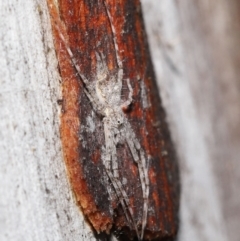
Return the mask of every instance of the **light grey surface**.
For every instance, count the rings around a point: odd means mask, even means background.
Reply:
[[[50,27],[50,23],[47,14],[47,7],[45,1],[23,1],[11,0],[7,1],[0,1],[0,132],[0,175],[1,179],[0,190],[0,241],[11,241],[82,240],[95,240],[88,226],[84,221],[82,216],[74,202],[66,176],[61,150],[59,134],[59,107],[56,102],[60,97],[60,86]]]
[[[182,195],[181,200],[179,241],[206,241],[210,240],[235,241],[239,240],[240,220],[240,196],[239,187],[240,167],[239,163],[240,155],[240,97],[239,60],[240,56],[239,43],[239,4],[235,1],[226,1],[222,0],[212,1],[204,0],[200,1],[152,0],[142,0],[145,19],[153,61],[161,94],[177,149],[180,162]]]
[[[239,241],[240,225],[240,193],[238,188],[240,177],[239,162],[240,148],[240,98],[239,69],[236,64],[239,56],[238,25],[236,25],[238,13],[233,1],[222,0],[210,1],[142,0],[149,41],[161,95],[178,153],[180,162],[182,188],[179,241],[207,241],[211,240],[226,241]],[[0,152],[0,241],[32,240],[36,241],[55,240],[95,240],[88,225],[84,221],[82,216],[75,204],[65,173],[59,137],[59,107],[56,101],[61,98],[59,80],[50,27],[45,1],[27,0],[0,1]]]

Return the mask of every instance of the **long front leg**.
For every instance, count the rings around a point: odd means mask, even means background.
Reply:
[[[96,95],[93,91],[91,91],[89,87],[90,85],[90,84],[87,78],[83,75],[79,65],[78,64],[76,59],[74,56],[72,51],[69,46],[70,46],[66,37],[64,36],[67,36],[66,31],[61,21],[60,20],[55,18],[55,25],[58,31],[59,36],[61,39],[64,45],[71,60],[72,64],[75,69],[77,73],[80,77],[83,85],[84,91],[88,98],[92,104],[93,107],[96,112],[102,115],[104,114],[103,111],[103,106],[100,104]]]
[[[127,84],[129,91],[129,95],[127,100],[126,101],[122,103],[121,108],[123,109],[127,109],[130,104],[131,104],[133,99],[132,100],[133,91],[132,87],[130,83],[130,81],[131,80],[127,79]]]
[[[98,102],[97,98],[95,96],[95,98],[90,94],[86,88],[84,88],[84,92],[90,101],[94,110],[101,115],[104,115],[104,106]]]

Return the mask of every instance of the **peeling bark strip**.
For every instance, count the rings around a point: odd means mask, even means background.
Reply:
[[[139,1],[103,1],[91,0],[73,1],[59,0],[57,9],[52,0],[48,0],[49,11],[51,15],[55,46],[62,78],[63,96],[61,124],[61,135],[66,165],[70,181],[78,203],[86,216],[97,232],[108,232],[120,229],[130,238],[137,236],[139,240],[148,239],[174,237],[177,230],[177,217],[179,198],[179,190],[178,173],[175,155],[154,79],[153,71],[145,39]]]

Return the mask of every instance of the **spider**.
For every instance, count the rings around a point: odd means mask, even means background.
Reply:
[[[71,50],[67,41],[59,29],[59,34],[65,46],[73,65],[81,79],[83,83],[84,91],[92,105],[94,111],[103,117],[103,121],[105,142],[105,146],[103,151],[102,160],[107,175],[113,186],[116,195],[121,205],[127,220],[131,226],[135,229],[138,239],[142,241],[147,222],[149,187],[149,182],[147,162],[144,151],[131,126],[123,110],[127,108],[132,102],[133,89],[128,78],[127,83],[129,95],[127,100],[123,102],[121,99],[121,95],[123,79],[123,65],[119,53],[119,48],[116,39],[116,33],[112,18],[105,0],[104,3],[111,28],[113,37],[113,41],[118,69],[115,75],[110,74],[105,60],[103,54],[97,52],[95,53],[97,62],[95,78],[93,82],[88,80],[83,74]],[[119,177],[119,171],[117,155],[117,144],[126,143],[130,150],[133,160],[137,165],[141,184],[143,199],[143,209],[142,218],[141,232],[140,234],[136,223],[134,219],[133,210],[130,205],[128,196]]]

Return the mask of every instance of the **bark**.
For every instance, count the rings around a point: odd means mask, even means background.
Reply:
[[[167,117],[180,161],[181,183],[182,191],[180,209],[180,231],[178,241],[198,241],[213,240],[234,241],[239,239],[240,220],[239,195],[238,187],[240,172],[238,163],[240,154],[240,125],[239,44],[239,1],[216,0],[211,2],[205,0],[192,2],[188,1],[164,0],[160,1],[144,0],[143,7],[145,20],[152,56],[163,104],[167,113]],[[57,103],[61,96],[56,56],[54,50],[49,16],[45,1],[2,1],[0,5],[0,58],[1,62],[0,75],[1,88],[0,93],[0,159],[1,163],[0,174],[2,182],[0,186],[0,240],[96,240],[89,226],[84,220],[76,205],[67,180],[63,159],[59,134],[59,114],[61,110]]]
[[[171,140],[163,109],[159,98],[145,35],[139,1],[102,1],[88,0],[73,2],[59,1],[58,10],[53,1],[48,1],[51,16],[57,56],[59,60],[59,66],[62,79],[63,92],[61,124],[61,135],[65,160],[70,182],[78,204],[96,231],[108,233],[118,230],[128,236],[135,235],[136,227],[141,227],[142,221],[144,201],[140,178],[140,167],[134,160],[126,140],[133,137],[139,142],[146,159],[150,184],[150,189],[148,201],[148,214],[144,237],[150,239],[172,237],[176,234],[178,221],[177,217],[179,201],[179,178],[175,152]],[[124,180],[126,184],[122,184],[121,189],[125,191],[129,201],[124,209],[120,204],[121,196],[112,196],[117,192],[113,178],[110,182],[106,173],[107,169],[104,163],[104,151],[107,147],[107,138],[103,124],[107,117],[104,113],[105,109],[117,107],[122,103],[114,103],[117,94],[123,103],[127,99],[130,92],[125,79],[128,79],[133,89],[133,100],[128,109],[124,108],[126,120],[131,127],[127,129],[127,122],[118,128],[126,131],[121,142],[117,144],[116,161],[113,154],[110,164],[111,171],[116,162],[119,175],[119,184]],[[93,103],[101,104],[95,90],[99,84],[105,94],[106,102],[103,106],[103,114],[93,109]],[[122,67],[123,77],[120,81],[122,85],[119,93],[115,91],[119,81],[118,72]],[[133,210],[130,216],[134,220],[132,226],[126,215],[129,209]],[[92,98],[88,98],[84,91],[88,91]],[[111,148],[110,153],[114,153],[115,144]],[[105,63],[107,70],[100,68]],[[97,55],[101,56],[101,61],[97,60]],[[73,54],[67,53],[68,47]],[[107,90],[111,86],[109,95]],[[71,62],[70,55],[74,56]],[[135,151],[139,156],[139,150]],[[121,240],[127,240],[126,236]],[[129,137],[127,135],[132,132]]]

